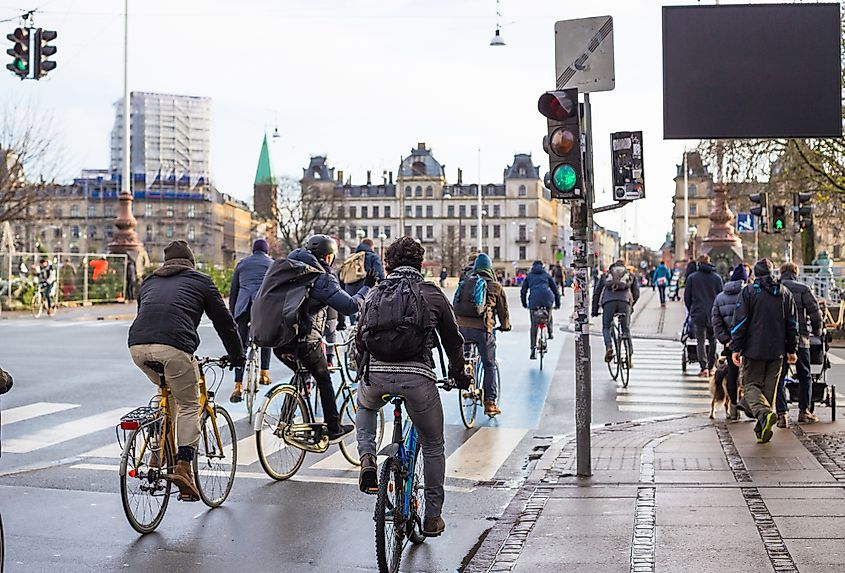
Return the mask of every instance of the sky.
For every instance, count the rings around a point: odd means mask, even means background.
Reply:
[[[495,0],[157,0],[129,0],[129,89],[212,97],[212,178],[221,191],[249,201],[263,135],[278,129],[280,137],[270,141],[276,172],[299,178],[311,155],[327,153],[330,164],[362,184],[369,169],[377,181],[383,170],[396,171],[400,158],[422,141],[446,167],[447,181],[454,182],[460,166],[468,183],[479,179],[497,183],[516,153],[530,152],[544,174],[549,164],[541,143],[547,127],[535,104],[540,94],[555,87],[554,24],[557,20],[608,15],[614,16],[615,90],[592,95],[597,205],[611,204],[610,132],[643,130],[646,198],[613,213],[597,215],[597,222],[622,233],[623,239],[658,248],[670,229],[676,167],[684,151],[698,142],[662,140],[661,6],[694,3],[651,0],[500,0],[503,48],[488,45],[497,21]],[[22,103],[51,115],[56,141],[62,148],[61,178],[68,181],[84,168],[108,168],[115,101],[123,95],[123,3],[118,0],[45,0],[30,6],[19,0],[0,0],[0,21],[37,6],[36,26],[58,31],[56,67],[43,81],[22,81],[0,68],[0,104]],[[17,22],[0,23],[10,33]]]

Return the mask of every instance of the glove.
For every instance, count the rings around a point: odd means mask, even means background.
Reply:
[[[246,361],[246,357],[242,355],[236,358],[232,358],[227,355],[223,357],[222,356],[222,360],[228,363],[229,370],[233,370],[235,368],[243,368]]]
[[[500,326],[499,329],[502,332],[507,332],[511,331],[512,328],[511,325],[506,325],[508,326]]]
[[[458,369],[450,368],[449,376],[454,381],[457,388],[461,390],[468,390],[473,380],[473,376],[467,372],[466,365]]]
[[[336,331],[345,331],[347,327],[346,326],[345,320],[341,320],[339,319],[337,324],[336,327]]]
[[[591,313],[591,316],[594,317],[598,317],[599,315],[599,313],[595,311]]]
[[[370,269],[367,273],[366,277],[364,279],[364,285],[371,288],[375,286],[378,281],[378,276],[374,269]]]

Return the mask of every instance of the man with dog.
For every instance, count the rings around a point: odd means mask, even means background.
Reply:
[[[748,277],[744,263],[740,263],[734,268],[729,281],[725,284],[722,292],[717,295],[712,308],[711,320],[716,337],[724,346],[723,356],[727,358],[725,376],[727,380],[727,392],[730,402],[728,416],[729,420],[738,420],[738,414],[737,410],[738,394],[739,367],[730,359],[731,351],[731,332],[734,322],[734,315],[739,297]]]
[[[777,416],[770,407],[775,403],[778,383],[785,356],[788,363],[793,364],[797,361],[798,329],[795,306],[792,294],[776,279],[771,276],[772,262],[766,258],[758,260],[754,267],[755,280],[741,291],[735,312],[730,344],[734,364],[741,368],[744,392],[743,407],[749,409],[757,421],[755,428],[758,443],[766,443],[771,440]]]

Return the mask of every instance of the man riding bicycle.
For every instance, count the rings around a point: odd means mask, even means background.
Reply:
[[[53,308],[53,299],[52,301],[53,290],[57,280],[56,271],[54,265],[50,263],[47,258],[41,258],[38,266],[36,275],[39,282],[39,288],[42,292],[48,309]]]
[[[378,410],[385,404],[383,396],[396,394],[405,397],[407,410],[419,436],[424,461],[425,509],[423,536],[439,536],[446,529],[441,514],[444,497],[445,466],[443,409],[436,383],[432,350],[437,344],[438,334],[449,360],[449,375],[459,387],[468,388],[471,381],[464,372],[463,340],[449,302],[437,286],[425,282],[421,270],[425,249],[411,237],[402,237],[389,247],[385,257],[389,274],[368,298],[363,310],[356,335],[356,347],[366,357],[367,373],[363,384],[359,385],[357,420],[358,449],[361,461],[359,485],[362,492],[375,493],[378,489],[376,455],[376,430]],[[397,324],[396,316],[401,318],[401,324]]]
[[[552,304],[556,310],[560,308],[560,293],[556,282],[546,270],[542,261],[536,260],[526,278],[522,284],[520,293],[522,306],[530,311],[531,324],[530,333],[530,360],[536,360],[536,343],[538,327],[541,320],[545,320],[548,331],[548,338],[553,339],[553,333]]]
[[[164,264],[145,279],[140,289],[138,299],[138,313],[129,330],[128,345],[133,361],[157,387],[160,383],[159,374],[148,367],[146,362],[157,362],[163,364],[166,381],[175,402],[177,438],[177,463],[174,472],[164,476],[178,486],[181,500],[196,501],[201,498],[194,482],[192,464],[200,436],[200,405],[198,391],[200,372],[194,355],[200,342],[197,330],[204,312],[208,315],[227,352],[230,366],[244,366],[243,349],[236,325],[219,292],[209,276],[195,270],[194,256],[186,241],[176,240],[164,248]]]
[[[611,266],[603,277],[598,281],[593,298],[592,316],[598,316],[600,305],[603,313],[602,326],[603,338],[605,346],[605,362],[611,362],[614,357],[614,351],[611,340],[611,326],[615,315],[620,313],[620,326],[628,346],[628,369],[633,367],[632,360],[633,346],[630,334],[630,319],[633,307],[636,303],[640,294],[639,282],[626,267],[622,260],[617,260]]]

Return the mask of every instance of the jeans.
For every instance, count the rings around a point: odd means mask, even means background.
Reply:
[[[356,424],[359,456],[366,454],[376,455],[376,435],[378,410],[385,404],[381,397],[385,394],[397,394],[405,397],[405,408],[417,431],[422,452],[425,493],[425,517],[436,517],[441,515],[444,496],[445,466],[443,409],[438,389],[432,380],[416,374],[371,372],[369,376],[369,383],[359,384]],[[392,426],[385,429],[388,436],[392,434]]]
[[[532,352],[535,350],[537,338],[539,321],[537,314],[540,309],[529,310],[531,323],[530,330],[530,348]],[[546,321],[547,334],[551,337],[553,332],[553,316],[551,308],[545,309],[548,317]]]
[[[337,432],[339,428],[339,416],[333,388],[325,353],[320,343],[312,343],[303,342],[296,344],[294,354],[304,368],[309,372],[314,379],[318,388],[325,422],[330,432]],[[287,366],[296,372],[297,364],[290,354],[279,348],[275,348],[273,353]]]
[[[665,284],[663,285],[657,285],[657,287],[659,294],[660,304],[663,305],[666,303],[666,286]]]
[[[810,366],[810,349],[798,347],[797,352],[796,374],[799,382],[798,401],[799,410],[808,410],[812,399],[812,380]],[[785,380],[788,369],[787,357],[784,357],[779,381],[776,408],[778,414],[784,413],[788,412],[788,405],[785,392]]]
[[[697,324],[693,326],[695,334],[697,346],[697,355],[700,366],[702,370],[707,369],[711,369],[715,366],[716,343],[715,333],[713,327],[709,326]],[[705,346],[705,342],[709,343],[709,350]]]
[[[630,322],[631,306],[625,301],[609,301],[603,304],[602,331],[605,348],[611,348],[611,325],[615,314],[625,314],[620,320],[622,335],[627,336],[628,351],[630,356],[634,353],[630,333]]]
[[[250,327],[250,315],[248,312],[235,319],[239,335],[244,347],[245,354],[249,353],[250,337],[249,331]],[[260,348],[260,366],[261,370],[268,370],[270,366],[271,352],[271,348]],[[244,375],[244,368],[236,368],[234,377],[236,383],[242,383]]]
[[[743,384],[744,398],[755,417],[760,421],[768,414],[772,412],[771,407],[775,402],[783,359],[769,360],[757,360],[744,357],[742,361],[741,373]]]
[[[472,328],[461,328],[460,331],[467,343],[475,343],[478,349],[479,353],[484,369],[484,378],[483,383],[484,397],[485,401],[491,400],[495,402],[497,398],[496,389],[496,339],[494,335],[483,330]]]

